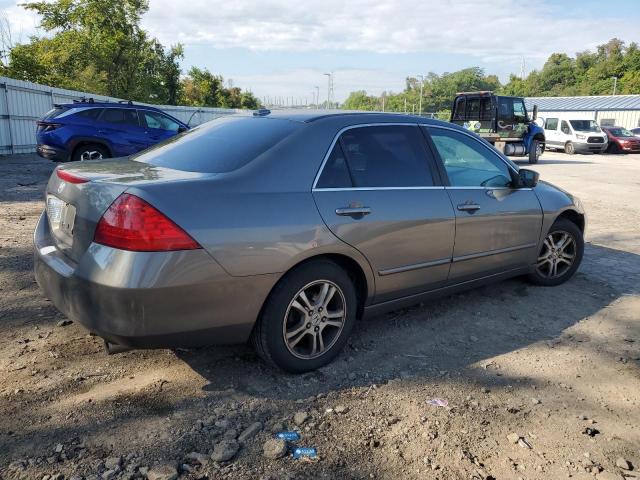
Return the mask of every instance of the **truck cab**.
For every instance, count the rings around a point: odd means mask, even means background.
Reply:
[[[532,117],[528,114],[523,97],[499,96],[490,91],[480,91],[478,92],[462,92],[457,94],[454,101],[450,121],[466,128],[481,136],[504,154],[510,156],[528,156],[529,163],[536,164],[545,147],[545,137],[544,130],[535,122],[538,108],[534,105]]]

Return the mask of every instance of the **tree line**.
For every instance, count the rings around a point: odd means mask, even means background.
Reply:
[[[636,43],[627,44],[615,38],[591,51],[578,52],[574,58],[564,53],[553,53],[547,60],[541,69],[532,71],[524,79],[512,74],[506,84],[502,84],[496,75],[486,75],[483,69],[478,67],[467,68],[455,72],[440,74],[430,73],[422,78],[408,77],[403,91],[398,93],[384,92],[379,96],[368,95],[364,90],[352,92],[344,103],[343,108],[357,110],[380,110],[401,112],[418,113],[422,102],[422,112],[437,113],[446,119],[456,93],[463,91],[491,90],[500,94],[518,96],[564,96],[587,95],[612,95],[615,83],[617,94],[640,94],[640,49]]]
[[[148,11],[148,0],[56,0],[25,3],[23,7],[39,14],[41,18],[40,27],[45,34],[31,36],[28,42],[6,45],[6,39],[11,38],[6,23],[2,24],[5,54],[0,69],[2,75],[61,88],[83,91],[148,103],[233,108],[258,108],[259,102],[252,93],[230,85],[225,86],[224,77],[194,66],[183,76],[179,63],[184,57],[183,47],[179,44],[166,48],[140,26],[141,16]]]

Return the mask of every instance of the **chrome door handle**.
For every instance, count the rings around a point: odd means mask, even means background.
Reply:
[[[465,204],[461,204],[457,205],[457,209],[460,211],[466,211],[473,212],[478,210],[481,208],[480,205],[471,203],[463,203]]]
[[[367,215],[371,213],[371,207],[344,207],[342,208],[336,208],[335,213],[340,216],[351,216],[353,217],[358,216],[362,216]]]

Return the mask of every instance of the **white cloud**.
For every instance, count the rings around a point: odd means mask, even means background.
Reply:
[[[229,48],[249,49],[255,52],[276,52],[284,57],[291,52],[336,52],[335,79],[335,99],[343,100],[351,90],[364,89],[373,94],[379,94],[384,90],[402,90],[406,74],[415,74],[419,66],[407,65],[408,71],[398,64],[389,68],[372,60],[357,63],[362,69],[353,69],[350,59],[357,59],[361,52],[392,54],[417,54],[428,63],[429,55],[465,55],[477,59],[471,63],[484,66],[488,72],[499,72],[502,76],[518,67],[521,58],[526,56],[528,69],[540,67],[551,52],[565,52],[570,54],[595,47],[615,36],[628,41],[638,40],[638,29],[632,18],[619,14],[616,18],[602,6],[568,12],[561,2],[546,1],[523,4],[522,0],[267,0],[150,0],[150,10],[143,18],[143,26],[164,44],[203,45],[211,49],[211,64],[202,64],[232,80],[239,86],[252,89],[258,96],[292,96],[311,99],[314,86],[320,85],[320,99],[326,98],[325,60],[322,67],[300,69],[293,59],[290,66],[285,60],[270,70],[263,65],[253,68],[245,63],[232,71],[218,71],[214,63],[216,51]],[[0,0],[0,10],[10,22],[15,33],[22,32],[23,40],[35,31],[37,16],[16,5],[23,0]],[[256,74],[239,74],[254,70]],[[192,64],[188,57],[184,64]]]
[[[17,4],[8,4],[0,3],[0,17],[4,21],[8,22],[11,33],[12,41],[14,44],[28,41],[28,37],[36,33],[39,22],[38,16],[34,13],[25,9]]]
[[[630,39],[637,35],[636,25],[623,19],[605,19],[593,12],[583,18],[567,15],[562,6],[552,7],[540,3],[523,5],[521,0],[495,0],[491,2],[474,0],[390,0],[384,3],[371,0],[309,0],[296,2],[289,0],[265,0],[258,2],[246,0],[223,1],[193,0],[186,2],[171,0],[151,0],[150,11],[144,18],[144,23],[152,33],[166,43],[204,43],[219,48],[238,47],[256,50],[289,51],[352,50],[385,53],[429,52],[465,54],[488,60],[511,59],[523,56],[544,58],[554,51],[572,52],[590,48],[616,35]]]

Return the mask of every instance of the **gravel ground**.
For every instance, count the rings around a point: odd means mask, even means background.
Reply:
[[[640,213],[640,155],[569,156],[547,151],[536,168],[543,178],[580,196],[588,212],[587,246],[582,268],[570,282],[557,288],[535,287],[517,279],[403,310],[359,324],[347,348],[334,363],[316,372],[295,376],[266,367],[247,346],[185,350],[134,351],[107,357],[100,340],[66,319],[39,293],[32,274],[31,234],[43,206],[42,193],[53,164],[32,156],[0,157],[0,478],[74,479],[129,478],[295,479],[299,478],[518,479],[596,478],[600,480],[640,478]],[[270,439],[277,430],[298,430],[302,439],[287,445]],[[294,459],[290,452],[297,446],[317,448],[317,459]]]

